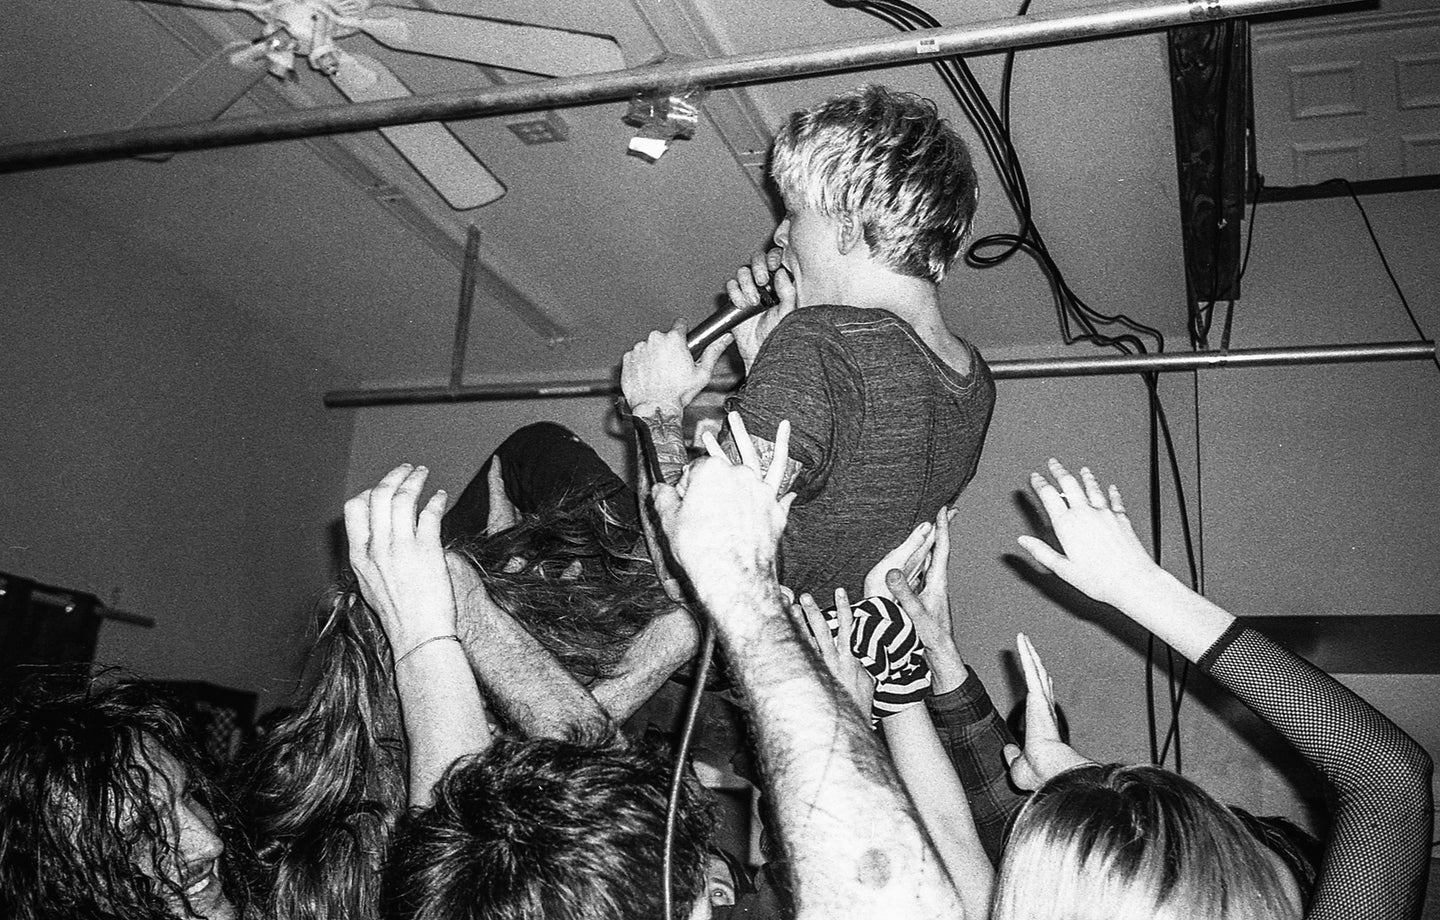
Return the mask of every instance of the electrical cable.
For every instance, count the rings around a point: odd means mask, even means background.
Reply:
[[[1018,233],[995,233],[973,242],[966,253],[966,262],[976,267],[990,267],[1004,262],[1021,250],[1036,257],[1051,284],[1056,297],[1057,315],[1065,344],[1087,341],[1102,347],[1118,347],[1124,354],[1148,351],[1139,336],[1153,337],[1157,351],[1165,349],[1162,333],[1123,314],[1107,315],[1094,310],[1067,284],[1033,219],[1029,189],[1009,132],[1009,88],[1014,64],[1007,66],[1003,81],[1007,97],[1001,102],[1006,115],[1001,119],[964,59],[948,58],[931,62],[976,129],[1021,223]],[[905,31],[940,27],[938,20],[904,0],[829,0],[833,5],[855,8]],[[1128,332],[1112,336],[1099,333],[1099,326],[1122,325]],[[1029,0],[1024,1],[1020,13],[1029,9]],[[1007,64],[1013,60],[1013,52],[1007,52]],[[1082,330],[1075,333],[1072,323]],[[989,252],[999,246],[1000,252]]]
[[[1251,255],[1258,204],[1264,185],[1263,175],[1256,175],[1255,186],[1250,204],[1246,241],[1239,270],[1233,280],[1222,293],[1212,300],[1204,311],[1203,326],[1197,330],[1195,320],[1201,309],[1197,308],[1196,314],[1192,314],[1191,336],[1193,346],[1197,346],[1208,338],[1210,327],[1210,312],[1220,300],[1227,300],[1229,305],[1226,323],[1226,332],[1222,337],[1222,349],[1228,348],[1229,337],[1228,330],[1233,317],[1234,298],[1228,296],[1236,291],[1246,273]]]
[[[1390,265],[1366,212],[1364,207],[1349,180],[1342,178],[1333,178],[1320,185],[1337,184],[1343,187],[1359,211],[1375,250],[1413,327],[1420,338],[1428,341],[1429,337],[1422,328]],[[1440,369],[1440,353],[1431,358]]]
[[[684,721],[676,753],[668,799],[663,850],[663,900],[665,920],[674,920],[672,871],[675,829],[682,785],[691,742],[700,704],[707,682],[715,644],[714,626],[707,617],[703,619],[699,662],[688,697]]]

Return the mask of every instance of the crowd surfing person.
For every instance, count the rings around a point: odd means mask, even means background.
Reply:
[[[606,737],[694,652],[695,625],[660,591],[647,557],[626,553],[607,531],[615,520],[605,501],[580,501],[597,495],[564,482],[552,492],[568,499],[557,503],[536,499],[546,490],[539,484],[515,497],[524,510],[507,500],[499,477],[502,449],[475,480],[495,490],[476,499],[473,488],[443,516],[440,532],[451,531],[442,559],[457,618],[444,634],[466,662],[465,679],[484,693],[486,719],[498,729],[528,738]],[[298,706],[275,724],[244,766],[241,798],[259,858],[258,894],[270,915],[299,919],[378,917],[384,866],[397,823],[408,807],[415,751],[398,686],[403,670],[415,667],[405,644],[386,627],[381,611],[405,598],[403,589],[373,598],[362,576],[362,556],[351,559],[356,580],[335,594],[317,645],[308,689]],[[401,490],[411,496],[427,475],[424,469],[403,465],[365,494]],[[574,440],[558,426],[540,424],[518,432],[515,444]],[[354,552],[364,551],[368,541],[351,504],[346,521]],[[629,547],[642,538],[630,531]]]
[[[977,181],[967,148],[930,101],[870,84],[792,115],[773,142],[771,173],[787,212],[773,233],[775,247],[755,255],[726,285],[734,304],[759,305],[761,286],[772,285],[778,304],[737,327],[693,361],[686,347],[684,322],[639,342],[622,360],[621,389],[635,419],[649,427],[666,481],[675,482],[688,459],[682,429],[684,409],[710,381],[715,363],[733,339],[745,366],[744,387],[731,401],[765,456],[772,450],[779,421],[788,417],[794,433],[785,484],[797,494],[782,552],[782,582],[827,600],[838,586],[854,591],[875,561],[954,499],[974,475],[994,404],[994,385],[979,351],[948,329],[939,307],[939,285],[961,249],[977,204]]]
[[[120,920],[240,920],[247,915],[247,850],[228,803],[214,780],[214,766],[195,744],[176,712],[143,683],[85,680],[77,686],[55,680],[26,685],[0,709],[0,915],[10,920],[72,920],[77,917]]]
[[[663,872],[655,831],[663,826],[668,769],[643,749],[618,737],[526,740],[493,738],[456,629],[459,612],[438,534],[442,492],[416,511],[425,471],[403,465],[346,505],[346,525],[360,588],[388,636],[409,755],[409,804],[419,810],[402,822],[389,863],[385,900],[397,917],[654,918]],[[697,469],[683,503],[672,491],[661,503],[661,519],[689,579],[717,624],[721,641],[742,660],[736,683],[753,705],[753,722],[804,916],[831,916],[842,902],[849,916],[887,916],[897,903],[915,905],[919,917],[961,916],[957,899],[859,712],[841,707],[784,611],[773,564],[788,502],[775,499],[786,446],[782,435],[774,474],[768,479],[723,459]],[[680,832],[671,879],[680,917],[710,917],[704,882],[710,819],[708,798],[690,778],[681,802]],[[849,740],[842,751],[832,747],[838,729]]]

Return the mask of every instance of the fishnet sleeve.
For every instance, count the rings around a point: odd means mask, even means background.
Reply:
[[[1327,779],[1333,793],[1332,827],[1306,916],[1307,920],[1412,920],[1419,917],[1425,893],[1433,819],[1430,756],[1404,731],[1329,675],[1260,634],[1235,625],[1198,662],[1202,668],[1284,736]]]

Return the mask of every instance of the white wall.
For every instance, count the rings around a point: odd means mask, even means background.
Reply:
[[[234,310],[224,291],[198,289],[182,268],[92,225],[55,222],[45,201],[23,197],[16,186],[0,226],[0,300],[4,318],[0,372],[0,570],[91,593],[114,607],[156,619],[153,630],[110,621],[101,628],[96,660],[161,678],[202,680],[262,693],[262,707],[277,701],[290,686],[316,599],[331,576],[331,525],[341,498],[351,419],[322,409],[317,369],[282,366],[271,360],[251,321]]]

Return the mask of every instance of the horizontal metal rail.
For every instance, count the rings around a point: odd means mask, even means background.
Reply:
[[[1437,359],[1435,341],[1414,341],[1112,356],[1087,356],[999,360],[988,364],[996,380],[1190,371],[1226,368],[1241,368]],[[326,408],[356,408],[380,406],[604,396],[619,396],[618,382],[613,377],[542,382],[512,381],[456,386],[419,386],[328,391],[323,400]],[[730,378],[714,381],[709,389],[724,391],[732,388],[739,382]]]
[[[696,87],[715,88],[857,69],[927,62],[937,58],[1105,38],[1228,18],[1253,16],[1334,4],[1339,0],[1171,0],[1159,3],[1113,5],[1074,11],[1011,17],[871,39],[823,44],[782,51],[737,55],[703,61],[660,64],[598,74],[549,79],[489,88],[457,91],[170,126],[152,126],[116,132],[20,143],[0,147],[0,172],[13,172],[153,153],[201,149],[302,138],[438,120],[453,120],[624,100],[636,94]]]

